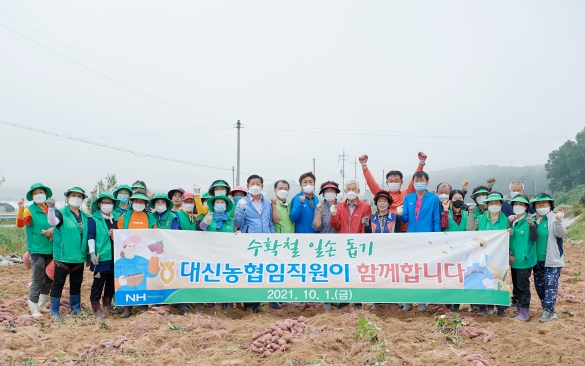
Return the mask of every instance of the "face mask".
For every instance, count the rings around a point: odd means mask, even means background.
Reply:
[[[358,193],[352,191],[348,191],[350,192],[346,193],[346,198],[350,200],[353,200],[357,198],[358,197]]]
[[[330,202],[335,200],[337,196],[335,193],[329,192],[327,193],[325,193],[324,196],[325,200]]]
[[[189,212],[193,212],[194,206],[196,205],[192,204],[188,204],[186,203],[182,205],[184,206],[182,207],[186,210],[185,211]]]
[[[125,194],[119,194],[118,193],[117,198],[120,202],[120,203],[124,204],[128,203],[129,199],[129,195]]]
[[[70,197],[68,201],[69,205],[75,207],[79,207],[82,205],[83,199],[79,197]]]
[[[46,194],[37,194],[33,196],[33,201],[38,204],[44,203],[46,200]]]
[[[480,205],[484,203],[484,201],[488,198],[485,196],[479,196],[476,200],[477,204]]]
[[[102,204],[100,208],[101,212],[108,214],[113,211],[113,204]]]
[[[249,187],[249,189],[248,190],[251,195],[258,195],[262,192],[262,188],[259,186],[253,185],[255,186]]]
[[[536,209],[537,214],[541,216],[543,216],[549,213],[550,212],[550,208],[540,208]]]
[[[165,205],[156,205],[155,207],[155,211],[159,213],[162,213],[166,211],[167,210],[167,206]]]
[[[442,194],[438,195],[438,197],[440,201],[440,202],[444,202],[448,200],[449,199],[449,195],[447,194]]]
[[[225,213],[226,209],[226,204],[222,203],[218,203],[214,205],[214,210],[215,212],[220,214]]]
[[[285,190],[280,190],[277,192],[277,196],[281,199],[286,199],[288,196],[289,192]]]
[[[458,209],[462,207],[464,203],[462,200],[455,200],[457,201],[453,201],[453,207],[458,208]]]
[[[414,187],[417,192],[421,192],[426,190],[426,183],[414,183]]]
[[[315,189],[314,185],[307,185],[303,187],[302,188],[303,193],[307,194],[311,194],[313,193]]]
[[[499,205],[490,205],[489,207],[488,205],[488,210],[493,213],[497,213],[501,211],[501,206]]]
[[[132,209],[137,212],[140,212],[144,211],[145,207],[145,204],[139,203],[133,203],[132,205]]]
[[[227,190],[223,189],[221,190],[216,190],[215,192],[215,196],[225,196],[227,194]]]
[[[399,183],[388,183],[387,185],[390,192],[398,192],[400,189],[401,184]]]
[[[521,193],[517,192],[511,192],[510,195],[511,199],[513,199],[519,195]]]
[[[524,206],[518,205],[514,205],[513,207],[513,211],[515,215],[521,215],[525,213],[526,212],[526,208]]]
[[[237,203],[244,197],[242,196],[235,196],[237,197],[233,197],[235,203]]]

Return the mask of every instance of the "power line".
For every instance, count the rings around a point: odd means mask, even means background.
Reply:
[[[78,138],[40,129],[18,124],[8,121],[0,119],[0,124],[11,126],[18,128],[29,130],[41,133],[59,137],[65,139],[76,141],[97,146],[111,149],[119,151],[133,154],[140,158],[144,158],[146,157],[161,160],[169,161],[184,164],[203,167],[208,168],[222,170],[227,170],[231,171],[231,168],[223,168],[214,166],[195,163],[185,161],[138,152],[113,146]]]
[[[114,68],[74,48],[60,41],[16,18],[5,12],[0,10],[0,12],[9,17],[33,30],[58,43],[89,59],[102,65],[143,85],[156,91],[169,97],[198,109],[205,112],[227,120],[232,121],[233,119],[228,118],[206,110],[198,107],[188,102],[173,96],[163,91],[145,83]]]
[[[136,92],[143,95],[173,107],[200,117],[215,121],[222,124],[227,125],[231,125],[231,123],[224,122],[195,112],[189,110],[150,95],[132,87],[88,67],[61,54],[31,39],[1,24],[0,26],[13,33],[53,53],[94,73]]]
[[[284,156],[272,149],[262,142],[257,139],[251,134],[244,130],[244,132],[261,146],[265,148],[268,151],[274,154],[284,160],[299,164],[306,164],[306,163],[293,160]]]

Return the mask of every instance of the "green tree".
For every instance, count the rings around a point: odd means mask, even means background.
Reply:
[[[90,197],[86,202],[88,212],[91,212],[91,204],[96,200],[100,193],[104,192],[108,192],[112,193],[117,186],[117,179],[115,173],[113,174],[108,174],[105,178],[104,182],[104,178],[100,179],[90,193]]]
[[[550,189],[556,192],[563,191],[568,192],[578,185],[585,184],[585,128],[576,135],[576,141],[566,141],[559,149],[552,151],[549,155],[545,168],[547,172],[547,176],[550,180]]]

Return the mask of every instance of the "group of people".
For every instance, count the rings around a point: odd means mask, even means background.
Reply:
[[[375,192],[375,209],[359,198],[360,188],[358,181],[348,180],[342,188],[344,200],[337,199],[342,192],[337,182],[326,181],[316,190],[316,176],[310,171],[299,176],[300,193],[289,198],[290,185],[285,179],[274,183],[275,198],[269,199],[263,195],[264,181],[258,174],[248,177],[246,186],[231,187],[225,180],[215,180],[204,194],[196,184],[192,193],[179,188],[150,196],[145,183],[137,180],[133,185],[119,185],[112,193],[104,192],[91,196],[91,212],[87,213],[80,208],[88,196],[82,188],[74,187],[65,192],[66,206],[56,210],[51,188],[39,183],[32,184],[25,198],[33,203],[25,208],[24,199],[20,199],[16,225],[26,229],[27,246],[32,275],[28,303],[33,316],[40,316],[47,311],[45,304],[49,300],[51,316],[60,320],[59,308],[64,285],[69,275],[70,308],[73,314],[81,313],[80,298],[85,264],[89,257],[91,271],[95,272],[89,300],[95,316],[105,317],[99,302],[108,313],[118,314],[112,303],[115,290],[126,283],[124,278],[114,276],[113,253],[113,229],[153,229],[256,233],[404,233],[454,231],[508,230],[510,237],[510,262],[513,286],[512,307],[518,308],[513,318],[529,321],[530,291],[530,277],[534,272],[534,283],[542,306],[541,323],[556,318],[555,307],[560,269],[564,267],[563,238],[566,234],[562,211],[554,212],[554,200],[545,192],[530,200],[524,193],[523,183],[515,181],[510,184],[510,200],[506,200],[501,193],[492,190],[496,179],[488,179],[487,185],[474,188],[470,196],[475,204],[467,206],[464,202],[468,183],[463,181],[462,189],[453,189],[449,183],[440,183],[432,193],[428,186],[429,177],[424,168],[427,156],[421,152],[418,156],[419,162],[406,188],[402,189],[404,176],[400,171],[392,170],[386,174],[386,188],[380,187],[367,167],[368,159],[366,154],[359,159],[366,182],[371,192]],[[478,310],[479,315],[494,314],[494,306],[489,304],[472,304],[469,311]],[[505,306],[497,306],[497,315],[507,317]],[[132,316],[132,307],[125,307],[121,317]],[[182,312],[190,310],[185,303],[175,307]],[[401,310],[410,311],[413,304],[400,304]],[[49,276],[46,269],[51,262],[54,267],[53,275]],[[256,308],[259,303],[247,303],[244,308]],[[281,308],[280,303],[268,303],[272,308]],[[426,304],[418,304],[418,311],[426,310]],[[452,305],[455,311],[459,311],[459,305]],[[142,305],[139,312],[148,308]],[[338,308],[348,305],[341,303]]]

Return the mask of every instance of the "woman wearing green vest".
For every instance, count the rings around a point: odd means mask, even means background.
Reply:
[[[200,229],[204,231],[217,232],[235,232],[234,225],[234,220],[232,216],[227,213],[234,209],[234,205],[229,197],[225,196],[212,196],[207,202],[209,212],[208,213],[200,224]]]
[[[119,205],[112,212],[116,221],[127,211],[131,208],[129,199],[132,194],[132,188],[128,185],[121,184],[113,192],[113,196],[119,201]]]
[[[480,216],[487,211],[487,205],[485,201],[490,193],[492,188],[485,186],[479,186],[474,188],[470,197],[477,205],[470,206],[468,209],[468,213],[472,216],[474,220]]]
[[[194,211],[195,207],[194,194],[187,192],[182,195],[182,201],[183,203],[180,209],[176,211],[179,221],[180,230],[187,230],[194,231],[198,230],[198,223],[200,220],[198,216]]]
[[[532,268],[537,264],[536,247],[536,243],[538,239],[538,235],[537,228],[534,224],[532,216],[527,213],[530,204],[526,196],[519,195],[510,201],[514,214],[507,217],[511,223],[512,234],[510,240],[510,250],[514,259],[511,265],[512,277],[514,292],[518,297],[517,312],[513,317],[526,322],[529,320],[529,307],[531,298],[530,289],[530,279],[532,272]]]
[[[484,201],[487,211],[474,219],[469,219],[467,225],[467,231],[506,230],[509,228],[509,220],[502,212],[502,205],[504,201],[503,196],[497,192],[492,192]],[[480,305],[478,315],[493,314],[494,310],[493,305]],[[497,305],[497,315],[501,317],[507,317],[505,311],[507,307],[505,306]],[[470,311],[475,310],[475,305],[470,305]]]
[[[19,228],[26,228],[26,234],[27,250],[30,257],[32,276],[29,292],[28,303],[31,313],[35,317],[40,317],[43,313],[48,312],[45,306],[53,281],[52,279],[48,277],[45,270],[47,266],[53,259],[53,228],[49,224],[47,218],[48,208],[46,204],[46,199],[52,197],[52,190],[41,183],[35,183],[30,188],[26,195],[27,201],[34,201],[34,203],[25,208],[23,197],[18,203],[19,209],[17,214],[16,225]]]
[[[149,206],[155,211],[150,214],[156,219],[158,229],[179,230],[179,221],[177,215],[173,212],[171,210],[174,206],[173,202],[163,193],[157,193],[149,202]]]
[[[50,294],[51,307],[50,312],[52,317],[60,320],[59,308],[63,288],[68,275],[70,288],[70,306],[72,314],[78,314],[82,312],[80,305],[80,296],[83,273],[88,251],[87,240],[87,216],[80,208],[84,200],[87,196],[84,190],[78,187],[74,187],[65,192],[67,204],[63,209],[54,210],[55,202],[53,198],[47,199],[48,211],[48,223],[54,227],[53,251],[55,266],[54,279]]]
[[[117,228],[117,222],[114,217],[113,212],[119,204],[112,194],[105,192],[99,195],[97,199],[92,205],[93,216],[88,218],[88,248],[91,259],[90,270],[98,275],[94,275],[90,296],[91,305],[95,316],[103,318],[105,315],[100,308],[99,301],[103,294],[103,306],[112,314],[118,314],[114,310],[111,305],[115,290],[113,258],[113,230]]]
[[[449,195],[449,200],[442,201],[441,203],[443,207],[443,212],[441,218],[441,223],[442,231],[446,232],[451,231],[467,231],[468,211],[461,210],[464,204],[464,193],[460,190],[452,190]]]

